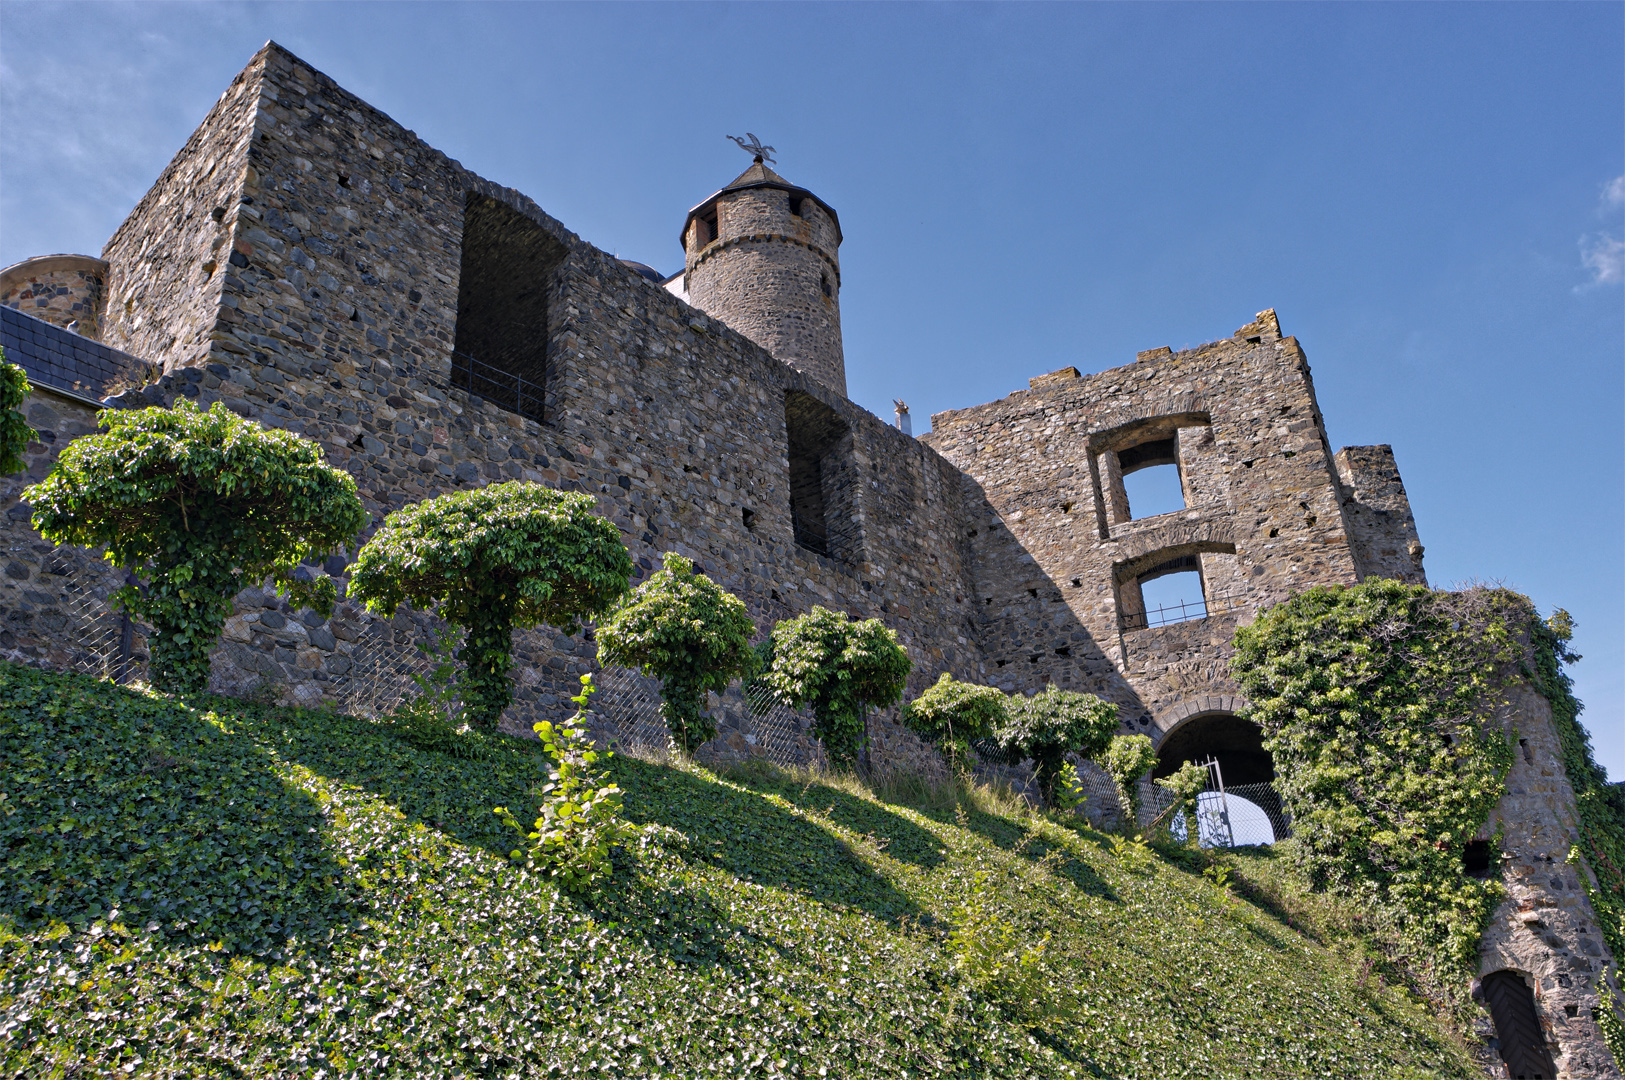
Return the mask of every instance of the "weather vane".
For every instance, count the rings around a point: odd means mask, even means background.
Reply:
[[[759,139],[753,133],[747,132],[748,141],[732,135],[725,136],[735,142],[740,148],[753,155],[757,161],[764,161],[770,164],[775,163],[775,159],[771,155],[774,151],[775,147],[762,145]]]

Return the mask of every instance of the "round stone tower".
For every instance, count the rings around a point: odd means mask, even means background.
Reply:
[[[685,288],[691,303],[767,349],[772,355],[846,395],[846,385],[838,301],[840,281],[838,255],[841,233],[836,212],[811,192],[787,182],[757,157],[749,170],[688,213],[682,237],[685,250]]]

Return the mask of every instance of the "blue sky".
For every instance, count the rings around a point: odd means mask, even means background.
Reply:
[[[1582,661],[1573,671],[1599,755],[1615,778],[1625,777],[1625,180],[1625,6],[1618,4],[989,5],[0,4],[0,264],[57,250],[95,253],[253,52],[272,37],[478,173],[524,191],[591,243],[673,273],[683,214],[749,163],[724,135],[753,131],[778,148],[779,169],[841,212],[845,349],[852,398],[888,418],[894,396],[909,400],[920,431],[931,412],[989,401],[1068,363],[1090,372],[1131,362],[1136,350],[1223,338],[1268,306],[1307,349],[1333,445],[1391,442],[1410,492],[1434,585],[1497,580],[1576,615]]]

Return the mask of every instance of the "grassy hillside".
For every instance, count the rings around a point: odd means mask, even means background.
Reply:
[[[572,901],[506,863],[509,840],[490,807],[523,807],[543,761],[528,743],[494,742],[485,761],[417,751],[368,721],[204,698],[187,702],[0,665],[0,1072],[29,1076],[412,1076],[1253,1077],[1472,1076],[1469,1061],[1427,1012],[1200,873],[1136,844],[996,808],[988,798],[923,811],[879,802],[851,783],[822,783],[767,770],[726,775],[623,758],[613,762],[630,817],[652,827],[617,860],[616,888],[590,905]]]

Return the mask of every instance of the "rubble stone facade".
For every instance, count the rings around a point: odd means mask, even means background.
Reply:
[[[1065,368],[989,404],[936,414],[930,434],[914,439],[846,399],[838,307],[840,225],[830,206],[758,164],[688,215],[683,234],[689,303],[578,238],[525,196],[473,174],[273,43],[242,72],[97,259],[71,269],[80,283],[7,270],[5,305],[89,336],[158,365],[163,378],[115,397],[115,405],[221,402],[246,417],[308,436],[353,477],[374,520],[409,503],[467,486],[517,478],[592,495],[631,550],[640,580],[675,550],[745,601],[760,630],[819,604],[890,625],[914,662],[911,695],[944,673],[1022,693],[1053,683],[1116,701],[1125,728],[1157,739],[1246,707],[1227,671],[1232,633],[1261,608],[1311,586],[1381,576],[1425,583],[1421,545],[1390,447],[1330,449],[1304,351],[1267,310],[1228,338],[1181,352],[1156,348],[1098,375]],[[355,688],[414,652],[433,624],[423,612],[378,619],[347,600],[326,620],[252,588],[240,595],[213,663],[216,689],[356,707]],[[1502,919],[1485,956],[1554,983],[1543,998],[1554,1040],[1589,1039],[1562,1010],[1592,1004],[1603,963],[1593,917],[1574,903],[1573,868],[1537,874],[1572,825],[1572,796],[1561,773],[1516,773],[1502,819],[1535,829],[1513,870],[1515,910],[1552,913]],[[0,654],[58,664],[76,635],[69,580],[110,589],[120,571],[39,539],[18,496],[91,421],[90,400],[38,387],[25,408],[43,437],[30,448],[28,475],[0,480]],[[592,638],[541,628],[517,634],[510,731],[566,711],[581,674],[595,670]],[[1158,625],[1142,587],[1171,572],[1198,575],[1201,616]],[[1183,509],[1137,516],[1123,477],[1157,466],[1177,469]],[[711,757],[753,758],[767,752],[736,696],[722,703]],[[920,741],[881,716],[873,743],[882,768],[941,768]],[[1551,726],[1535,700],[1519,702],[1517,724],[1543,762]],[[1588,1041],[1566,1058],[1573,1076],[1614,1075]],[[342,555],[315,569],[345,580]],[[816,744],[796,734],[797,753],[815,759]]]

